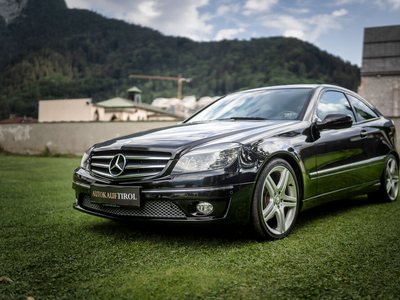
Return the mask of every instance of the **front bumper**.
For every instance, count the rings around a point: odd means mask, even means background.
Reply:
[[[226,176],[226,174],[216,172],[176,176],[150,181],[135,182],[129,184],[141,187],[142,206],[138,207],[125,207],[113,205],[100,205],[90,201],[91,184],[116,184],[93,177],[85,170],[78,168],[74,173],[72,186],[76,193],[76,201],[73,206],[77,210],[94,215],[111,219],[145,221],[184,222],[197,223],[222,222],[228,224],[243,225],[249,223],[251,202],[254,186],[254,181],[242,183],[244,179],[253,178],[248,174],[237,174],[233,176]],[[214,211],[207,216],[199,215],[196,210],[196,206],[201,200],[213,204]],[[209,183],[216,183],[216,185],[203,186]],[[125,181],[124,186],[130,186]]]

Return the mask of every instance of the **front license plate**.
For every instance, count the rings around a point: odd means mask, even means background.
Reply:
[[[118,186],[96,185],[91,185],[91,189],[90,193],[91,197],[91,202],[98,204],[112,204],[116,205],[127,206],[140,207],[141,202],[140,191],[140,187],[122,187]]]

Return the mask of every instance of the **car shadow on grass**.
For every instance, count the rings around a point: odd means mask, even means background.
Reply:
[[[248,227],[236,227],[216,225],[212,226],[211,225],[205,226],[190,224],[159,223],[137,222],[123,222],[103,219],[95,224],[86,225],[86,230],[94,232],[101,235],[124,239],[155,241],[182,242],[190,244],[206,243],[209,244],[219,244],[248,243],[255,240],[255,236],[251,232]]]
[[[372,205],[377,205],[385,203],[377,198],[369,197],[366,195],[362,195],[360,196],[345,198],[341,199],[327,202],[326,203],[322,203],[314,207],[301,212],[300,213],[299,217],[303,218],[307,218],[316,219],[323,218],[330,215],[340,214],[350,210]]]
[[[384,205],[385,203],[380,199],[376,197],[370,197],[366,195],[358,196],[336,200],[325,203],[320,204],[304,211],[300,212],[297,222],[296,226],[296,230],[302,230],[300,229],[310,223],[311,223],[335,216],[339,216],[351,210],[359,210],[369,206]]]
[[[238,227],[215,225],[211,225],[207,224],[206,226],[190,224],[159,223],[137,222],[125,222],[103,219],[99,219],[98,222],[92,223],[85,226],[88,231],[105,236],[124,239],[139,240],[146,240],[176,242],[192,243],[196,244],[201,243],[222,245],[220,244],[256,243],[260,241],[257,236],[253,233],[251,226]],[[342,214],[350,210],[356,210],[367,206],[381,205],[382,201],[364,195],[350,198],[346,198],[322,204],[307,210],[300,213],[295,228],[296,233],[301,234],[302,228],[313,222],[329,217]]]

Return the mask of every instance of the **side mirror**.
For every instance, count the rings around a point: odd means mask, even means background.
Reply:
[[[324,119],[322,122],[316,122],[316,125],[318,130],[331,129],[337,129],[348,128],[352,126],[353,122],[353,118],[348,114],[328,114]]]

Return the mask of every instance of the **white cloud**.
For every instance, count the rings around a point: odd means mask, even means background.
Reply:
[[[348,12],[348,11],[344,9],[340,9],[340,10],[335,11],[331,14],[335,17],[338,17],[346,15]]]
[[[218,32],[214,39],[215,41],[219,41],[225,39],[230,40],[228,39],[232,39],[239,33],[245,32],[245,30],[244,28],[241,28],[237,29],[223,29]]]
[[[276,29],[283,35],[287,37],[295,37],[315,44],[320,36],[331,30],[342,28],[339,20],[349,13],[345,9],[339,8],[330,14],[312,14],[304,2],[293,7],[285,7],[279,4],[279,0],[225,0],[214,1],[206,0],[81,0],[66,0],[69,7],[76,7],[94,10],[104,15],[155,29],[167,35],[181,36],[190,38],[197,41],[231,39],[246,31],[255,31],[254,27],[261,25],[270,28]],[[400,6],[400,0],[373,0],[383,2],[387,5],[391,4],[395,8]],[[335,0],[331,4],[340,3],[347,4],[364,0]],[[288,12],[284,14],[277,14],[273,10],[275,6]],[[257,36],[264,36],[262,30],[258,30]],[[254,17],[257,13],[264,15]],[[248,36],[255,36],[249,32]]]
[[[289,30],[285,30],[285,32],[283,34],[284,37],[293,37],[304,40],[305,36],[305,33],[301,30],[291,29],[287,29]]]
[[[388,4],[392,6],[392,9],[396,10],[400,8],[400,0],[387,0]]]
[[[356,3],[362,3],[366,0],[336,0],[334,3],[334,5],[340,6],[345,5]]]
[[[222,16],[227,14],[228,12],[229,14],[230,8],[228,5],[222,5],[218,7],[216,14],[218,16]]]
[[[341,29],[341,23],[337,20],[348,13],[348,11],[344,9],[340,9],[329,15],[327,14],[317,15],[310,18],[305,18],[297,19],[292,16],[286,15],[269,15],[263,18],[262,25],[266,26],[266,27],[279,29],[285,37],[295,37],[313,43],[317,43],[318,37],[332,29]]]
[[[128,13],[121,12],[120,18],[129,20],[129,21],[156,29],[168,35],[182,36],[197,40],[202,40],[207,39],[208,35],[212,32],[213,26],[206,23],[209,19],[206,14],[203,18],[199,13],[197,9],[208,4],[208,0],[182,0],[168,1],[155,0],[151,1],[142,1],[142,5],[147,2],[152,4],[147,4],[146,8],[148,13],[146,14],[138,14],[136,9]]]
[[[225,5],[221,5],[217,8],[215,13],[213,14],[207,12],[202,15],[201,18],[204,22],[208,21],[208,22],[212,21],[216,23],[220,22],[221,23],[227,24],[234,23],[236,27],[243,28],[248,26],[249,25],[241,21],[237,14],[241,12],[241,5],[238,3],[228,3]],[[229,0],[225,2],[229,2],[231,0]],[[228,27],[232,27],[230,24]],[[216,19],[218,20],[213,20]]]
[[[65,0],[68,7],[71,8],[77,8],[93,10],[109,17],[115,17],[114,12],[118,12],[122,10],[128,10],[133,9],[134,6],[137,11],[137,5],[145,1],[142,0],[134,2],[129,2],[125,4],[126,0],[116,0],[112,1],[108,0],[98,0],[94,1],[90,0]]]
[[[154,18],[160,16],[161,12],[156,10],[156,2],[154,1],[147,1],[149,2],[144,2],[139,4],[138,6],[139,12],[149,18]]]
[[[231,4],[227,5],[223,5],[219,6],[216,12],[215,16],[218,17],[224,16],[229,14],[230,13],[238,13],[240,10],[240,4]]]
[[[270,15],[263,18],[262,24],[266,27],[275,28],[285,30],[289,30],[304,31],[308,28],[307,27],[304,21],[295,19],[293,16],[287,15]]]
[[[329,15],[318,15],[308,20],[308,24],[311,26],[311,30],[306,34],[306,40],[307,40],[313,43],[316,42],[320,35],[327,32],[332,29],[338,29],[342,28],[341,26],[341,22],[338,22],[337,18],[338,18],[348,13],[347,12],[347,11],[339,13],[336,11]]]
[[[280,0],[247,0],[247,1],[244,6],[244,10],[243,14],[249,16],[249,15],[265,13],[265,12],[269,12],[273,6],[277,4]]]
[[[90,9],[92,8],[92,3],[90,3],[90,0],[66,0],[67,6],[70,8]]]
[[[310,12],[310,9],[302,8],[304,9],[297,9],[293,8],[281,7],[285,10],[292,13],[301,14],[305,14]]]
[[[374,3],[380,7],[382,9],[384,9],[384,4],[382,0],[375,0]]]
[[[396,10],[400,8],[400,0],[377,0],[373,2],[378,5],[381,9],[385,9],[390,8],[388,9]]]
[[[208,40],[214,27],[207,22],[211,17],[206,14],[200,15],[198,8],[205,6],[209,4],[209,0],[112,0],[98,0],[94,1],[88,0],[66,0],[69,8],[73,7],[90,9],[101,13],[109,17],[125,20],[125,21],[153,28],[167,35],[182,36],[190,38],[194,40]]]

